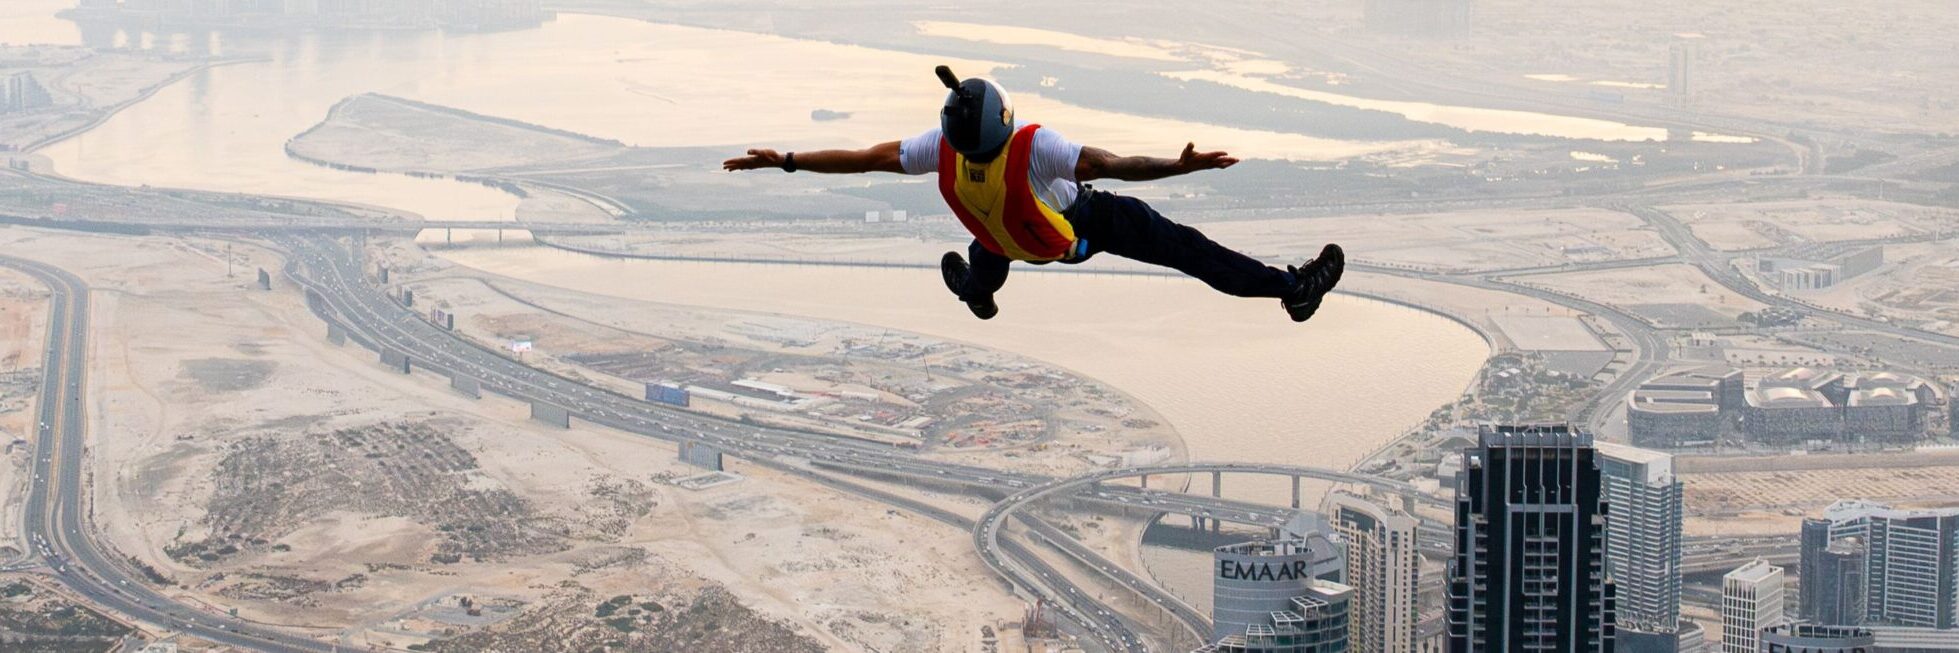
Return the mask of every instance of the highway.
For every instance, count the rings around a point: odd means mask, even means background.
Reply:
[[[1366,485],[1391,493],[1417,497],[1437,507],[1449,503],[1430,499],[1403,483],[1342,472],[1255,463],[1228,463],[1224,464],[1177,464],[1109,470],[1056,480],[1026,488],[991,506],[974,529],[974,546],[989,567],[1021,588],[1036,594],[1071,591],[1067,588],[1039,586],[1059,580],[1035,570],[1020,568],[1021,562],[1005,554],[1005,528],[1010,518],[1024,522],[1040,537],[1050,541],[1090,568],[1168,612],[1200,639],[1208,638],[1210,630],[1208,618],[1182,600],[1126,570],[1105,561],[1077,541],[1035,517],[1022,513],[1023,509],[1038,502],[1085,492],[1084,497],[1110,499],[1117,487],[1103,484],[1108,481],[1149,476],[1167,476],[1180,474],[1231,473],[1278,475]]]
[[[332,652],[333,645],[179,604],[153,589],[92,539],[83,487],[87,424],[85,396],[88,343],[89,289],[81,279],[59,268],[30,260],[0,256],[0,265],[22,271],[47,285],[52,291],[41,388],[38,394],[31,483],[24,512],[24,531],[32,549],[59,582],[92,603],[127,617],[216,642],[251,650],[279,652]]]
[[[336,645],[182,604],[156,591],[92,539],[83,486],[87,423],[84,398],[88,334],[88,288],[78,277],[52,266],[25,259],[0,256],[0,265],[23,271],[51,288],[49,326],[37,414],[32,483],[23,515],[26,535],[33,553],[61,583],[95,605],[131,619],[248,650],[276,652],[334,652]],[[1146,651],[1131,625],[1099,601],[1070,585],[1061,594],[1046,598],[1084,626],[1089,636],[1102,642],[1108,651]],[[605,402],[592,401],[594,390],[580,386],[558,394],[572,405],[584,405],[598,417],[636,432],[673,430],[670,425],[644,423],[623,414],[611,417]],[[844,483],[844,489],[911,510],[962,528],[971,528],[971,521],[915,501]],[[1058,573],[1021,545],[1007,547],[1018,563],[1044,578],[1060,578]],[[722,424],[693,424],[706,427],[685,439],[713,442],[740,452]],[[831,457],[857,445],[818,443],[797,451],[811,457]],[[569,380],[530,379],[526,381],[505,379],[514,384],[533,382],[540,388],[556,388]],[[998,484],[997,472],[971,467],[962,471]],[[813,472],[791,470],[834,486],[840,483]],[[763,462],[779,469],[790,466],[763,455]],[[375,337],[383,334],[360,331],[354,337]],[[403,310],[401,320],[421,322]]]
[[[827,436],[757,427],[708,417],[593,387],[524,365],[499,351],[489,350],[427,322],[365,281],[359,255],[329,238],[280,237],[279,242],[290,251],[288,275],[307,288],[316,313],[371,349],[408,353],[413,367],[476,379],[484,389],[521,400],[544,402],[567,409],[582,421],[665,440],[704,443],[730,454],[756,461],[828,469],[869,476],[911,478],[990,491],[1038,490],[1033,496],[1048,498],[1094,489],[1082,498],[1114,505],[1269,527],[1283,526],[1295,513],[1294,509],[1205,496],[1104,484],[1098,481],[1147,475],[1165,477],[1180,474],[1266,474],[1370,485],[1388,492],[1420,497],[1410,486],[1369,476],[1322,469],[1245,463],[1172,465],[1112,471],[1065,479],[936,461],[896,447]],[[1102,617],[1080,589],[1063,582],[1032,557],[1002,543],[995,533],[976,545],[985,560],[1012,584],[1087,625]],[[1057,543],[1057,548],[1092,570],[1114,567],[1088,550]],[[1117,576],[1116,581],[1162,606],[1165,594],[1139,589],[1150,584],[1132,576]],[[1125,633],[1104,631],[1098,637],[1118,645],[1129,640]],[[1007,503],[1003,513],[1010,514],[1022,504]]]
[[[47,285],[52,291],[43,383],[40,389],[32,482],[24,514],[25,532],[33,552],[60,582],[94,604],[128,618],[249,650],[280,652],[337,652],[335,645],[185,605],[159,593],[91,539],[82,483],[87,424],[84,397],[87,352],[88,288],[79,278],[52,266],[25,259],[0,256],[0,265],[23,271]],[[1044,598],[1087,627],[1088,634],[1113,651],[1146,651],[1131,625],[1106,606],[1071,585],[1055,596]],[[971,521],[915,501],[841,482],[792,466],[803,456],[788,455],[789,465],[763,454],[758,461],[934,518],[964,529],[973,527]],[[592,389],[578,386],[555,396],[594,411],[589,415],[635,432],[655,431],[669,435],[673,426],[643,422],[623,414],[613,415]],[[791,449],[798,442],[785,440],[755,453],[800,454],[809,458],[850,459],[849,452],[876,448],[819,437],[820,443]],[[701,429],[682,439],[711,442],[739,453],[743,444],[724,434],[731,425],[690,424]],[[1059,574],[1022,545],[1006,547],[1021,566],[1044,578],[1060,578]],[[961,468],[960,477],[974,482],[1023,484],[1027,481],[998,479],[1002,473],[981,468]],[[506,380],[512,384],[535,383],[533,390],[571,384],[553,379]],[[356,338],[386,337],[382,332],[350,332]],[[401,321],[426,324],[402,310]],[[888,461],[900,455],[892,451],[876,452]],[[660,415],[668,421],[678,413]],[[447,351],[467,353],[459,347]]]
[[[1095,624],[1103,634],[1100,642],[1111,651],[1149,651],[1141,640],[1133,635],[1124,636],[1107,634],[1132,632],[1136,629],[1103,602],[1069,586],[1068,601],[1055,601],[1056,596],[1036,596],[1069,611],[1069,616],[1078,621]],[[976,522],[950,511],[906,497],[852,483],[795,466],[766,461],[757,462],[845,492],[891,505],[935,520],[965,531],[972,531],[976,526]],[[1061,574],[1021,544],[1009,541],[1002,544],[1008,555],[1026,565],[1036,577],[1051,579],[1065,578]],[[1052,544],[1063,547],[1065,542],[1080,548],[1079,543],[1064,534]]]
[[[433,326],[364,281],[360,256],[328,237],[284,234],[274,238],[291,251],[287,274],[308,289],[308,299],[320,316],[368,348],[407,353],[414,367],[475,379],[486,389],[506,396],[565,407],[580,420],[667,440],[707,443],[732,454],[777,466],[831,468],[846,471],[928,479],[941,483],[1012,491],[1047,488],[1037,494],[1050,497],[1053,487],[1084,488],[1079,479],[1060,479],[928,460],[898,448],[846,439],[757,428],[691,415],[540,371]],[[1188,629],[1201,630],[1202,616],[1148,581],[1127,572],[1030,517],[1015,512],[1025,501],[996,505],[999,518],[989,535],[984,519],[974,532],[983,559],[1013,586],[1047,603],[1113,651],[1141,645],[1133,627],[1054,571],[1022,545],[1000,538],[997,524],[1007,516],[1021,520],[1057,550],[1171,613]],[[173,604],[95,551],[78,522],[72,529],[47,528],[57,560],[73,560],[104,588],[129,587],[149,595],[103,605],[140,619],[261,650],[330,650],[329,645]],[[1097,484],[1086,500],[1248,524],[1279,526],[1290,518],[1292,509],[1210,497]],[[1632,317],[1601,305],[1491,279],[1463,278],[1385,268],[1381,272],[1528,294],[1593,313],[1613,321],[1642,344],[1640,366],[1619,377],[1628,386],[1644,375],[1633,373],[1665,356],[1665,345]],[[1370,477],[1322,476],[1321,470],[1253,469],[1226,465],[1160,469],[1155,474],[1211,472],[1291,473],[1343,482],[1379,483]],[[72,458],[74,473],[41,478],[79,478],[81,445],[62,451]],[[83,312],[74,320],[85,320],[85,295],[76,279],[63,296],[83,296]],[[80,441],[81,418],[59,423],[72,426],[76,443]],[[77,368],[71,377],[80,378],[81,355],[63,360]],[[51,339],[51,354],[70,341]],[[72,404],[79,410],[79,383]],[[78,341],[66,346],[85,352]],[[79,511],[55,512],[73,518]],[[888,497],[871,497],[895,505]]]
[[[1707,276],[1735,293],[1764,304],[1786,308],[1804,316],[1895,336],[1925,341],[1950,347],[1959,347],[1959,337],[1900,326],[1884,321],[1818,308],[1812,305],[1765,292],[1733,268],[1733,256],[1713,249],[1692,233],[1691,229],[1670,214],[1649,206],[1616,206],[1638,217],[1657,230],[1661,236]]]
[[[1639,318],[1610,306],[1571,295],[1553,292],[1500,279],[1494,274],[1488,276],[1458,275],[1356,263],[1349,263],[1349,269],[1479,288],[1530,297],[1593,315],[1606,320],[1632,341],[1635,351],[1635,360],[1571,414],[1571,421],[1584,425],[1593,432],[1600,432],[1611,411],[1605,409],[1607,405],[1622,398],[1636,386],[1658,373],[1669,360],[1671,348],[1667,339]]]
[[[1127,589],[1171,614],[1184,629],[1200,641],[1209,638],[1210,622],[1207,616],[1178,597],[1152,582],[1103,557],[1072,536],[1042,519],[1020,512],[1015,517],[1030,529],[1034,538],[1059,549],[1089,569],[1116,584]]]
[[[1637,385],[1658,373],[1671,354],[1667,339],[1638,317],[1603,304],[1508,281],[1504,277],[1638,267],[1685,260],[1681,254],[1628,261],[1612,261],[1561,266],[1546,266],[1468,273],[1447,273],[1351,262],[1348,267],[1358,271],[1473,287],[1530,297],[1582,312],[1593,314],[1610,322],[1633,342],[1636,359],[1601,391],[1572,414],[1571,421],[1585,425],[1597,432],[1611,413],[1604,407],[1622,398]],[[603,256],[655,260],[719,263],[789,264],[821,266],[922,269],[937,268],[933,264],[900,262],[816,260],[764,260],[751,257],[644,254],[621,254],[556,243],[544,243],[556,248]],[[1176,276],[1180,273],[1151,270],[1101,270],[1049,269],[1042,272],[1136,276]],[[1367,293],[1342,290],[1346,294],[1392,302],[1392,298]]]
[[[1083,478],[1062,479],[934,461],[894,447],[811,434],[763,429],[692,415],[537,370],[433,326],[365,282],[360,255],[326,236],[283,234],[273,238],[291,251],[287,273],[305,287],[318,315],[370,349],[406,353],[414,367],[474,379],[497,394],[564,407],[580,420],[672,441],[700,442],[772,466],[809,470],[820,467],[850,472],[898,476],[1047,497],[1056,486],[1079,492]],[[49,505],[45,486],[52,480],[79,487],[84,419],[63,414],[44,402],[43,441],[37,452],[37,481],[28,518],[40,522],[36,547],[46,541],[44,558],[74,587],[125,598],[118,604],[98,598],[107,607],[139,619],[262,650],[331,650],[327,644],[176,605],[153,592],[83,537],[79,490],[55,494],[56,503]],[[1065,580],[1023,546],[1000,538],[1000,527],[1009,517],[1027,523],[1032,532],[1072,559],[1170,612],[1188,629],[1198,629],[1203,617],[1153,584],[1113,565],[1042,522],[1015,512],[1026,500],[999,503],[974,529],[981,557],[1013,586],[1047,602],[1113,650],[1124,650],[1138,640],[1132,627]],[[1358,269],[1528,295],[1601,316],[1632,338],[1641,355],[1581,413],[1599,419],[1601,407],[1653,373],[1667,356],[1667,342],[1636,318],[1606,306],[1489,277],[1464,276],[1357,265]],[[31,271],[57,290],[61,338],[50,337],[50,370],[73,370],[48,377],[50,396],[79,412],[85,346],[86,292],[78,279],[47,266],[14,259],[7,264]],[[1291,517],[1292,509],[1210,497],[1097,484],[1084,500],[1249,524],[1279,526]],[[1229,466],[1198,466],[1155,474],[1211,472],[1288,473],[1301,470],[1233,469]],[[1694,260],[1708,252],[1678,245],[1684,259]],[[1370,482],[1378,479],[1334,477],[1339,482]],[[1319,469],[1300,474],[1320,478]]]
[[[671,441],[702,442],[732,455],[759,461],[816,466],[999,490],[1035,487],[1056,481],[1042,476],[929,460],[895,447],[826,436],[762,428],[710,418],[590,386],[524,365],[505,355],[467,341],[420,318],[365,281],[358,255],[328,238],[279,237],[279,242],[291,252],[287,274],[306,288],[316,313],[371,349],[407,353],[413,367],[477,380],[483,389],[514,398],[564,407],[582,421]],[[1141,642],[1132,630],[1026,551],[995,542],[989,550],[997,563],[1006,555],[1013,564],[997,566],[1012,585],[1055,607],[1113,649],[1126,650]],[[1110,486],[1101,501],[1238,522],[1276,527],[1291,517],[1292,510],[1223,499]],[[1272,466],[1267,473],[1293,473],[1342,481],[1383,483],[1377,479],[1321,470]],[[1215,466],[1219,469],[1252,472],[1251,466]],[[1107,562],[1090,558],[1081,562],[1095,568]],[[1214,467],[1190,466],[1184,472],[1210,471]],[[1179,473],[1165,468],[1159,474]]]
[[[579,420],[668,441],[706,444],[726,453],[753,460],[789,464],[801,461],[853,464],[888,472],[991,487],[1033,485],[1027,477],[991,469],[921,460],[893,446],[811,434],[767,429],[709,418],[594,387],[529,366],[432,325],[365,281],[358,240],[352,250],[327,237],[280,236],[274,239],[289,251],[287,275],[306,288],[309,302],[320,317],[346,330],[348,337],[376,351],[404,352],[411,360],[410,365],[453,377],[458,375],[477,380],[483,390],[526,401],[541,402],[566,409]],[[1056,605],[1095,640],[1101,641],[1111,650],[1131,650],[1122,643],[1141,641],[1138,635],[1118,619],[1093,618],[1108,609],[1077,591],[1060,595]],[[1039,560],[1023,551],[1013,552],[1029,568],[1039,567]]]

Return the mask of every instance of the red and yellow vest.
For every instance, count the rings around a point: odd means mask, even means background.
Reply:
[[[1036,196],[1029,177],[1033,138],[1040,125],[1027,125],[1017,131],[999,155],[987,163],[971,162],[952,148],[947,140],[941,138],[938,175],[941,194],[955,215],[985,249],[1013,260],[1044,262],[1066,258],[1074,247],[1076,239],[1072,226],[1061,213],[1049,207]]]

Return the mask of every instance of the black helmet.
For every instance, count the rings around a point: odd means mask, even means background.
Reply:
[[[991,159],[1011,137],[1013,131],[1014,111],[1011,99],[1001,87],[992,81],[980,78],[969,78],[961,81],[944,65],[937,67],[935,73],[950,91],[941,114],[942,132],[954,149],[969,158],[983,161]]]

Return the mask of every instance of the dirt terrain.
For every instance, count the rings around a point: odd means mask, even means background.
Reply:
[[[8,269],[0,268],[0,518],[0,560],[26,549],[25,544],[17,541],[20,521],[17,502],[26,488],[24,471],[28,468],[29,454],[24,444],[31,435],[34,424],[34,405],[39,385],[48,306],[46,288],[31,278]]]
[[[13,653],[104,653],[118,649],[120,638],[133,631],[127,625],[71,600],[39,579],[20,575],[0,576],[0,649]]]
[[[558,431],[527,420],[525,405],[499,398],[472,400],[450,391],[442,377],[390,373],[366,349],[332,347],[269,251],[240,242],[229,247],[236,270],[275,270],[274,291],[257,290],[249,272],[226,277],[225,243],[164,238],[93,236],[4,229],[0,246],[73,270],[95,288],[89,405],[95,520],[107,542],[172,595],[264,622],[322,629],[373,644],[405,646],[485,633],[492,650],[569,650],[586,635],[536,640],[563,647],[533,648],[502,619],[449,615],[429,602],[454,595],[494,597],[504,616],[581,607],[590,618],[546,620],[558,633],[620,631],[595,612],[598,602],[621,595],[647,598],[668,611],[635,621],[630,650],[668,650],[667,642],[699,641],[713,650],[967,650],[982,626],[1017,621],[1021,605],[1002,591],[971,552],[969,534],[760,468],[734,464],[741,481],[696,491],[671,484],[699,470],[678,463],[672,446],[586,426]]]

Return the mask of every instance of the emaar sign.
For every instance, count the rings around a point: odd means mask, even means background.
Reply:
[[[1218,578],[1226,580],[1265,581],[1296,581],[1310,578],[1311,572],[1309,562],[1305,560],[1282,561],[1276,564],[1269,562],[1256,562],[1248,563],[1225,559],[1219,559],[1217,572]]]

